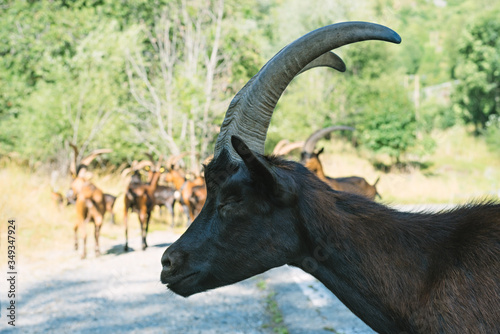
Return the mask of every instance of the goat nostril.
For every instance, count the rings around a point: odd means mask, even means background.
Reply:
[[[172,258],[170,252],[165,252],[162,257],[161,261],[163,268],[163,270],[167,271],[171,269],[172,265]]]

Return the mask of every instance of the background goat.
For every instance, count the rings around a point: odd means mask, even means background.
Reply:
[[[171,218],[171,226],[174,227],[175,221],[174,222],[175,216],[174,207],[176,202],[175,193],[175,188],[170,186],[162,185],[158,184],[154,192],[154,205],[159,207],[160,211],[160,215],[163,207],[167,209],[170,214]],[[148,171],[147,183],[151,183],[154,174],[154,170],[145,165],[145,169],[149,168]],[[150,162],[151,160],[151,165],[154,165],[154,160],[151,154],[147,154]]]
[[[448,212],[436,214],[398,212],[359,195],[335,191],[300,164],[264,156],[264,142],[274,107],[286,86],[310,61],[330,50],[346,44],[369,39],[376,39],[399,43],[401,38],[390,29],[379,25],[360,22],[348,22],[320,28],[298,39],[281,50],[236,95],[229,107],[216,143],[214,159],[205,170],[208,193],[206,205],[187,231],[163,253],[161,280],[175,293],[186,296],[236,282],[284,264],[298,266],[316,277],[359,317],[376,331],[383,333],[500,333],[500,205],[487,203],[464,206]]]
[[[187,176],[185,172],[182,172],[176,168],[177,163],[185,156],[192,152],[184,152],[176,156],[171,157],[168,161],[167,167],[169,167],[169,169],[165,176],[165,181],[173,184],[176,190],[176,199],[182,206],[188,221],[188,225],[193,221],[195,217],[201,210],[205,202],[206,196],[206,190],[204,178],[200,175],[194,175],[194,177]]]
[[[124,215],[125,241],[124,250],[128,252],[128,213],[130,209],[138,214],[141,228],[142,248],[144,250],[148,247],[146,239],[149,226],[150,217],[155,204],[155,193],[161,173],[163,173],[164,169],[161,165],[161,158],[156,165],[152,165],[150,161],[143,161],[135,166],[134,174],[127,188],[124,200]],[[138,178],[138,170],[148,165],[153,170],[150,183],[142,183],[140,180],[140,175]]]
[[[98,155],[111,152],[111,149],[102,149],[96,150],[81,160],[77,168],[78,149],[74,144],[70,144],[74,152],[74,158],[71,163],[70,170],[73,176],[73,180],[71,184],[70,189],[72,196],[67,202],[74,201],[77,215],[77,219],[74,226],[75,244],[75,250],[78,250],[78,230],[82,233],[83,247],[82,259],[86,257],[86,223],[90,221],[94,223],[95,228],[94,232],[95,236],[95,252],[96,256],[100,255],[99,242],[100,229],[103,222],[103,217],[106,210],[106,204],[103,192],[97,187],[89,181],[88,172],[88,166]]]
[[[355,129],[351,127],[341,126],[332,126],[316,131],[310,135],[304,144],[301,154],[301,163],[318,176],[318,178],[330,185],[334,190],[350,192],[361,195],[373,200],[377,195],[380,197],[377,191],[376,186],[379,180],[379,177],[372,186],[363,178],[358,176],[354,176],[335,178],[329,177],[325,175],[322,164],[318,156],[323,152],[323,148],[315,152],[314,150],[317,143],[320,139],[333,131],[344,130],[354,131]]]

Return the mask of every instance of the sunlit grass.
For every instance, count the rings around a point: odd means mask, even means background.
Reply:
[[[2,191],[0,195],[0,229],[3,243],[7,225],[7,220],[12,218],[16,220],[18,228],[16,232],[17,248],[21,261],[35,262],[39,260],[47,260],[57,252],[57,257],[79,258],[78,253],[74,249],[74,225],[76,218],[75,205],[59,207],[53,202],[50,196],[51,183],[48,175],[41,173],[29,173],[26,168],[12,165],[0,169],[0,184]],[[114,208],[116,225],[112,225],[110,214],[106,213],[101,231],[101,252],[108,243],[124,242],[123,214],[124,210],[124,182],[118,175],[102,175],[95,173],[92,182],[106,193],[118,196]],[[161,215],[156,207],[150,222],[149,231],[165,230],[171,228],[171,223],[169,215],[166,211]],[[129,212],[129,240],[140,236],[140,227],[137,214]],[[91,257],[94,252],[94,224],[90,223],[86,225],[87,237],[87,252]],[[181,233],[185,228],[185,219],[177,206],[176,211],[176,225],[174,232]],[[60,178],[54,186],[58,191],[64,194],[69,187],[71,180],[69,176],[65,178]],[[0,266],[5,264],[5,259],[1,259]]]
[[[458,127],[443,131],[437,132],[433,134],[437,147],[434,153],[425,158],[428,168],[410,168],[410,170],[400,171],[393,168],[389,174],[375,169],[364,156],[360,156],[349,143],[336,142],[326,146],[322,159],[327,175],[335,177],[355,175],[362,176],[371,184],[380,176],[377,188],[382,197],[382,201],[388,203],[463,203],[473,199],[498,198],[500,190],[500,157],[491,153],[483,139],[469,135],[463,128]]]

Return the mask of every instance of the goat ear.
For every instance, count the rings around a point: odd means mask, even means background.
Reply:
[[[318,154],[318,156],[324,152],[324,147],[322,147],[316,154],[317,156]]]
[[[244,142],[239,138],[235,136],[231,136],[231,142],[233,147],[237,153],[242,159],[249,171],[253,180],[258,182],[265,187],[265,189],[271,193],[273,197],[273,199],[282,203],[289,203],[295,199],[294,183],[293,180],[287,179],[285,180],[281,177],[273,172],[264,159],[252,152]]]
[[[267,185],[271,185],[275,183],[275,180],[273,175],[266,165],[260,160],[258,156],[253,153],[249,148],[241,139],[236,136],[231,136],[231,142],[233,147],[237,153],[242,159],[244,163],[248,169],[253,180],[265,182],[263,184]]]

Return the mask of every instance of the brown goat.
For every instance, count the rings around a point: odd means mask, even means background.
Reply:
[[[143,163],[153,169],[150,183],[142,183],[140,180],[140,175],[137,179],[138,170],[144,166],[140,162],[135,168],[134,174],[128,186],[124,199],[124,215],[125,241],[124,250],[129,251],[128,242],[128,213],[130,209],[138,214],[141,228],[142,248],[144,250],[148,247],[146,239],[149,226],[150,217],[155,204],[155,192],[157,189],[160,176],[163,173],[164,169],[161,165],[161,159],[155,166],[149,161],[143,161]]]
[[[334,190],[350,192],[364,196],[372,200],[377,196],[381,197],[376,188],[379,178],[371,186],[363,177],[355,176],[336,178],[332,178],[325,175],[323,169],[322,163],[319,159],[319,155],[323,152],[323,148],[316,152],[314,150],[315,146],[320,139],[333,131],[344,130],[354,131],[354,128],[345,126],[332,126],[315,131],[312,135],[310,135],[304,144],[301,154],[301,163],[318,176],[323,181],[330,185]]]
[[[165,176],[165,181],[173,184],[177,191],[176,195],[176,199],[182,206],[188,219],[188,225],[192,222],[203,206],[206,199],[206,189],[204,179],[202,176],[197,176],[189,179],[178,170],[170,169]]]
[[[171,218],[171,225],[173,229],[175,222],[175,215],[174,208],[176,201],[175,194],[176,190],[172,187],[158,184],[154,193],[154,205],[159,207],[160,211],[160,215],[163,207],[167,208],[170,214]],[[148,169],[147,179],[147,183],[151,183],[154,174],[153,169]],[[151,165],[153,165],[153,158],[151,154],[148,153],[146,154],[151,162]],[[147,166],[144,168],[146,169],[149,167]]]
[[[192,224],[191,223],[199,213],[205,202],[207,194],[204,177],[200,176],[195,176],[195,177],[186,179],[184,183],[178,191],[180,192],[180,201],[186,203],[189,210],[189,218],[188,225]]]
[[[306,168],[315,173],[318,178],[329,185],[333,189],[339,191],[343,191],[358,194],[366,197],[372,200],[377,196],[381,197],[376,188],[376,186],[380,178],[377,178],[373,185],[370,185],[364,178],[356,176],[333,178],[325,175],[323,169],[319,156],[323,151],[323,147],[320,150],[311,154],[304,164]]]
[[[359,195],[334,190],[299,163],[264,156],[264,143],[272,114],[280,96],[291,80],[310,62],[329,50],[351,43],[372,39],[400,43],[400,37],[390,29],[379,25],[362,22],[345,22],[320,28],[289,44],[270,60],[236,95],[230,105],[216,142],[214,159],[205,170],[208,194],[205,206],[188,230],[162,255],[161,281],[175,293],[186,296],[234,283],[285,264],[299,267],[316,277],[362,320],[378,333],[500,333],[500,204],[486,203],[471,204],[436,214],[399,212]]]
[[[103,193],[105,204],[105,214],[107,211],[111,215],[110,219],[112,223],[112,224],[116,224],[114,210],[113,212],[114,205],[116,201],[117,196],[112,195],[107,193]],[[74,205],[76,201],[76,196],[73,195],[73,193],[72,189],[68,189],[70,190],[66,193],[66,204],[67,206],[72,205]],[[60,200],[63,201],[63,199]]]
[[[94,222],[95,228],[94,232],[95,238],[95,252],[96,256],[100,255],[99,242],[100,229],[103,222],[103,217],[106,210],[106,203],[104,195],[102,191],[88,180],[88,166],[98,155],[111,152],[111,149],[102,149],[96,150],[81,160],[77,168],[78,148],[74,144],[70,144],[74,152],[74,158],[70,167],[71,172],[74,177],[70,187],[70,190],[72,194],[71,201],[74,201],[77,215],[77,220],[74,226],[75,244],[75,250],[78,250],[78,230],[82,232],[83,246],[83,252],[81,256],[82,259],[86,257],[86,223],[90,221]]]
[[[188,225],[192,224],[191,223],[200,211],[204,204],[206,199],[206,189],[204,179],[202,176],[191,177],[187,176],[176,168],[176,163],[185,155],[191,152],[185,152],[168,160],[170,167],[168,171],[165,175],[165,181],[174,185],[175,189],[177,190],[176,194],[177,198],[176,199],[182,206],[188,220]]]

